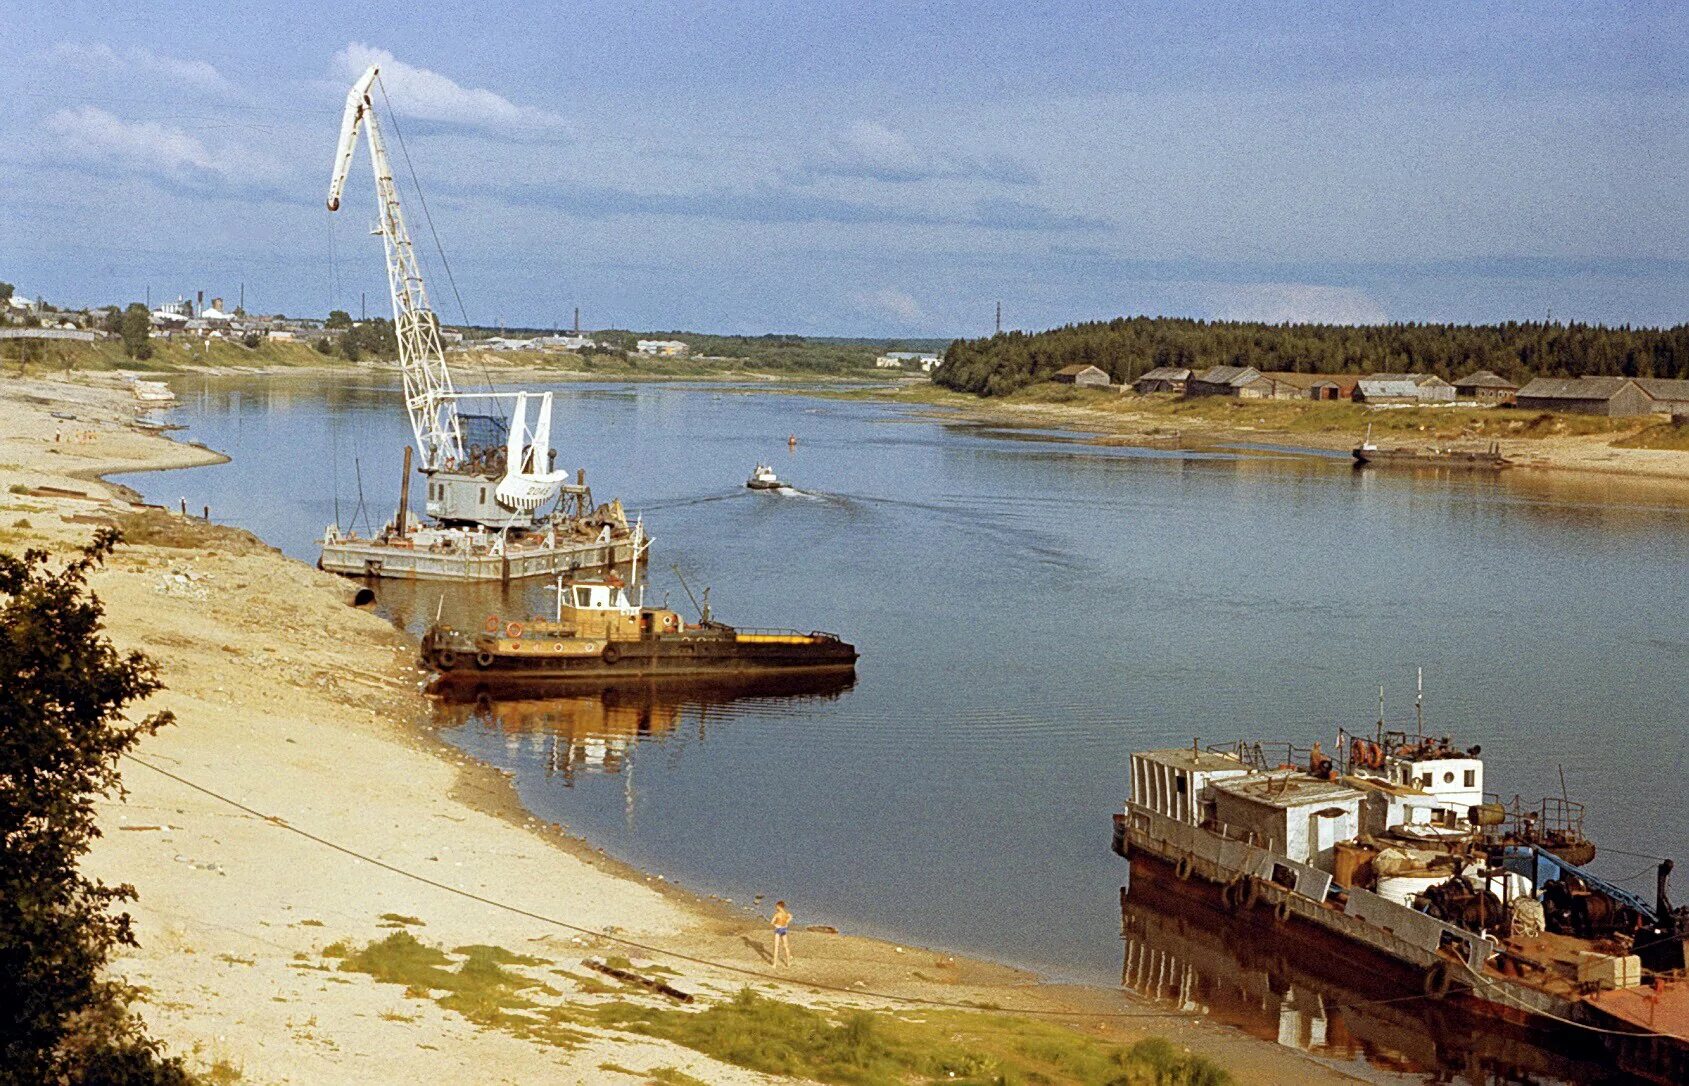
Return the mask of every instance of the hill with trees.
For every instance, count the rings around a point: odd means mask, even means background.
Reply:
[[[1096,365],[1117,382],[1129,382],[1149,369],[1167,365],[1201,370],[1214,365],[1254,366],[1257,370],[1332,373],[1431,372],[1449,380],[1485,368],[1521,384],[1535,376],[1611,375],[1689,378],[1689,324],[1662,329],[1570,323],[1512,322],[1494,325],[1406,324],[1370,325],[1268,324],[1159,317],[1133,317],[1070,325],[1038,333],[1009,332],[950,344],[934,380],[945,387],[986,396],[1003,395],[1045,380],[1066,365]]]

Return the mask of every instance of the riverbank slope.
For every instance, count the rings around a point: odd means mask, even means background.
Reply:
[[[155,657],[167,689],[144,708],[173,710],[179,723],[144,744],[124,770],[127,801],[106,803],[90,873],[139,889],[132,911],[140,944],[117,964],[143,994],[141,1013],[171,1049],[247,1082],[641,1082],[666,1068],[715,1084],[783,1081],[602,1020],[607,1003],[644,1003],[665,1010],[664,999],[590,972],[583,961],[622,959],[717,1006],[747,983],[787,1002],[820,1008],[899,1005],[851,991],[1041,1012],[1089,1008],[1125,1016],[1079,1020],[1070,1043],[1122,1042],[1157,1033],[1229,1068],[1239,1082],[1341,1080],[1317,1060],[1197,1020],[1153,1017],[1116,993],[1048,987],[1005,967],[843,935],[796,931],[791,982],[768,980],[766,926],[746,914],[687,895],[615,862],[524,812],[504,777],[455,753],[428,734],[412,641],[379,617],[350,606],[352,585],[287,559],[246,533],[136,506],[97,477],[109,472],[216,462],[220,455],[134,428],[132,398],[116,377],[89,375],[70,380],[0,379],[0,408],[11,423],[0,441],[0,547],[70,550],[105,522],[121,526],[131,539],[94,580],[114,643]],[[629,939],[690,960],[629,947]]]

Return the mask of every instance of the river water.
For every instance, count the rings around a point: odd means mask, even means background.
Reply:
[[[1338,726],[1370,732],[1383,684],[1389,721],[1412,726],[1415,669],[1424,668],[1427,729],[1483,745],[1489,790],[1533,799],[1562,789],[1589,804],[1588,831],[1605,849],[1597,868],[1652,897],[1652,855],[1685,854],[1685,721],[1689,719],[1689,541],[1683,493],[1584,477],[1353,471],[1345,457],[1098,447],[1066,432],[997,429],[928,418],[896,405],[729,384],[572,384],[555,387],[559,466],[585,466],[599,501],[619,495],[655,537],[647,600],[690,606],[671,565],[732,624],[837,630],[863,652],[854,687],[749,696],[579,697],[446,712],[451,743],[514,774],[523,802],[635,865],[739,903],[782,896],[808,922],[994,957],[1058,978],[1155,989],[1132,976],[1132,946],[1170,938],[1167,925],[1121,917],[1125,864],[1108,850],[1110,816],[1123,802],[1131,750],[1245,738],[1331,742]],[[377,526],[392,513],[407,428],[395,383],[360,372],[339,378],[187,378],[175,382],[187,435],[233,457],[225,466],[127,476],[122,480],[163,505],[185,499],[309,562],[329,521]],[[1340,1027],[1342,991],[1321,994],[1320,1026],[1283,1036],[1284,1007],[1250,994],[1251,1014],[1222,1013],[1212,991],[1197,1004],[1255,1031],[1358,1065],[1428,1074],[1438,1059]],[[382,607],[414,629],[438,612],[467,621],[548,609],[541,589],[382,586]],[[756,461],[771,462],[796,493],[749,493],[742,482]]]

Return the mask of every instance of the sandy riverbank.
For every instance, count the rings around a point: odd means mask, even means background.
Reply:
[[[101,879],[135,884],[141,899],[132,909],[141,946],[122,957],[119,969],[146,993],[142,1012],[162,1040],[203,1068],[216,1061],[250,1083],[640,1082],[604,1065],[646,1072],[666,1066],[710,1083],[778,1082],[668,1042],[580,1024],[566,1044],[524,1033],[496,1015],[477,1018],[436,997],[338,968],[332,944],[364,945],[402,928],[437,946],[490,945],[546,961],[528,971],[553,982],[543,1002],[562,1013],[606,999],[580,966],[588,955],[664,960],[534,918],[559,918],[585,931],[626,937],[720,965],[665,960],[675,983],[713,1002],[754,981],[732,969],[767,970],[766,929],[753,917],[673,889],[528,816],[505,778],[431,738],[411,640],[376,615],[349,607],[352,585],[287,559],[247,534],[153,511],[136,520],[130,502],[96,478],[104,472],[213,463],[220,455],[129,426],[135,406],[116,377],[93,375],[67,380],[0,378],[0,409],[9,422],[0,444],[0,547],[70,549],[105,521],[126,524],[134,538],[94,580],[117,646],[144,650],[159,662],[167,689],[145,708],[173,709],[179,723],[142,746],[140,758],[194,784],[383,863],[533,914],[527,917],[400,875],[298,835],[140,765],[125,766],[128,800],[104,805],[101,840],[87,866]],[[806,987],[807,982],[1006,1008],[1147,1010],[1111,992],[1049,987],[1004,967],[843,935],[798,931],[793,983],[769,985],[770,995],[819,1007],[896,1005]],[[1082,1020],[1086,1035],[1123,1041],[1158,1033],[1229,1068],[1240,1082],[1339,1081],[1343,1077],[1306,1056],[1196,1019]],[[614,988],[627,1001],[661,998]],[[1114,862],[1099,842],[1098,863]]]

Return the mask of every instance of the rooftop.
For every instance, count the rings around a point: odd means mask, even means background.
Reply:
[[[1173,749],[1136,752],[1135,757],[1173,768],[1201,772],[1244,769],[1243,763],[1233,754],[1208,751],[1186,747]]]
[[[1518,385],[1488,370],[1479,370],[1458,379],[1453,383],[1458,387],[1509,389],[1518,389]]]
[[[1622,377],[1586,377],[1575,378],[1534,378],[1519,391],[1520,397],[1590,400],[1606,400],[1619,392],[1631,379]]]
[[[1336,781],[1319,778],[1297,771],[1277,771],[1268,773],[1253,773],[1247,776],[1216,782],[1214,788],[1253,803],[1284,808],[1298,807],[1319,803],[1337,803],[1360,798],[1363,794],[1358,790]]]

